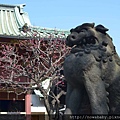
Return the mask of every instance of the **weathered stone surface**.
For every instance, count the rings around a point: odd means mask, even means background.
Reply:
[[[120,105],[120,60],[116,52],[115,47],[113,44],[112,39],[106,32],[109,30],[102,25],[97,25],[96,27],[94,23],[85,23],[75,28],[70,30],[71,33],[68,36],[66,40],[66,45],[70,47],[72,47],[70,54],[65,58],[64,65],[64,74],[68,84],[67,86],[66,105],[67,106],[65,114],[118,114],[120,110],[119,111]]]

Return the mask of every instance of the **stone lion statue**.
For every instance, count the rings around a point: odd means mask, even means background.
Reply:
[[[70,54],[66,56],[64,63],[64,75],[67,82],[66,107],[65,115],[66,114],[118,114],[120,113],[120,60],[113,44],[112,39],[106,32],[109,30],[102,25],[97,25],[96,27],[94,23],[85,23],[75,28],[70,30],[70,34],[67,36],[66,43],[67,46],[71,47],[71,49]]]

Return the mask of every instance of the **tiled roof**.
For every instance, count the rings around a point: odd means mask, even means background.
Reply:
[[[69,31],[54,29],[50,28],[46,28],[37,26],[33,26],[31,25],[29,17],[27,13],[23,11],[23,9],[25,5],[25,4],[16,5],[12,5],[0,4],[0,37],[13,38],[21,39],[25,39],[33,37],[39,38],[37,37],[48,38],[52,37],[54,38],[58,37],[61,38],[65,38],[69,33]],[[25,24],[26,22],[29,29],[26,31],[28,32],[24,32],[22,29],[22,28]]]

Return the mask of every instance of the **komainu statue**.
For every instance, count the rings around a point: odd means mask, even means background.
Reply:
[[[101,115],[106,114],[106,115],[113,114],[120,114],[120,60],[113,44],[112,38],[106,33],[109,30],[102,25],[101,24],[96,26],[95,25],[94,23],[85,23],[75,28],[70,30],[70,34],[67,36],[66,43],[67,46],[71,47],[71,51],[70,51],[69,55],[66,56],[64,63],[64,74],[68,84],[67,85],[66,105],[66,109],[65,114],[97,114]]]

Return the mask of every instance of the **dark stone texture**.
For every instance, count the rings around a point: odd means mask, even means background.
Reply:
[[[71,33],[68,36],[66,40],[66,45],[70,47],[71,47],[71,51],[69,55],[65,57],[64,66],[64,75],[68,85],[67,86],[66,105],[66,109],[65,114],[101,114],[99,115],[106,114],[118,114],[120,110],[119,111],[120,105],[120,60],[116,52],[115,47],[113,44],[112,39],[106,32],[109,30],[102,25],[93,26],[96,24],[92,23],[85,23],[75,28],[70,30]]]

